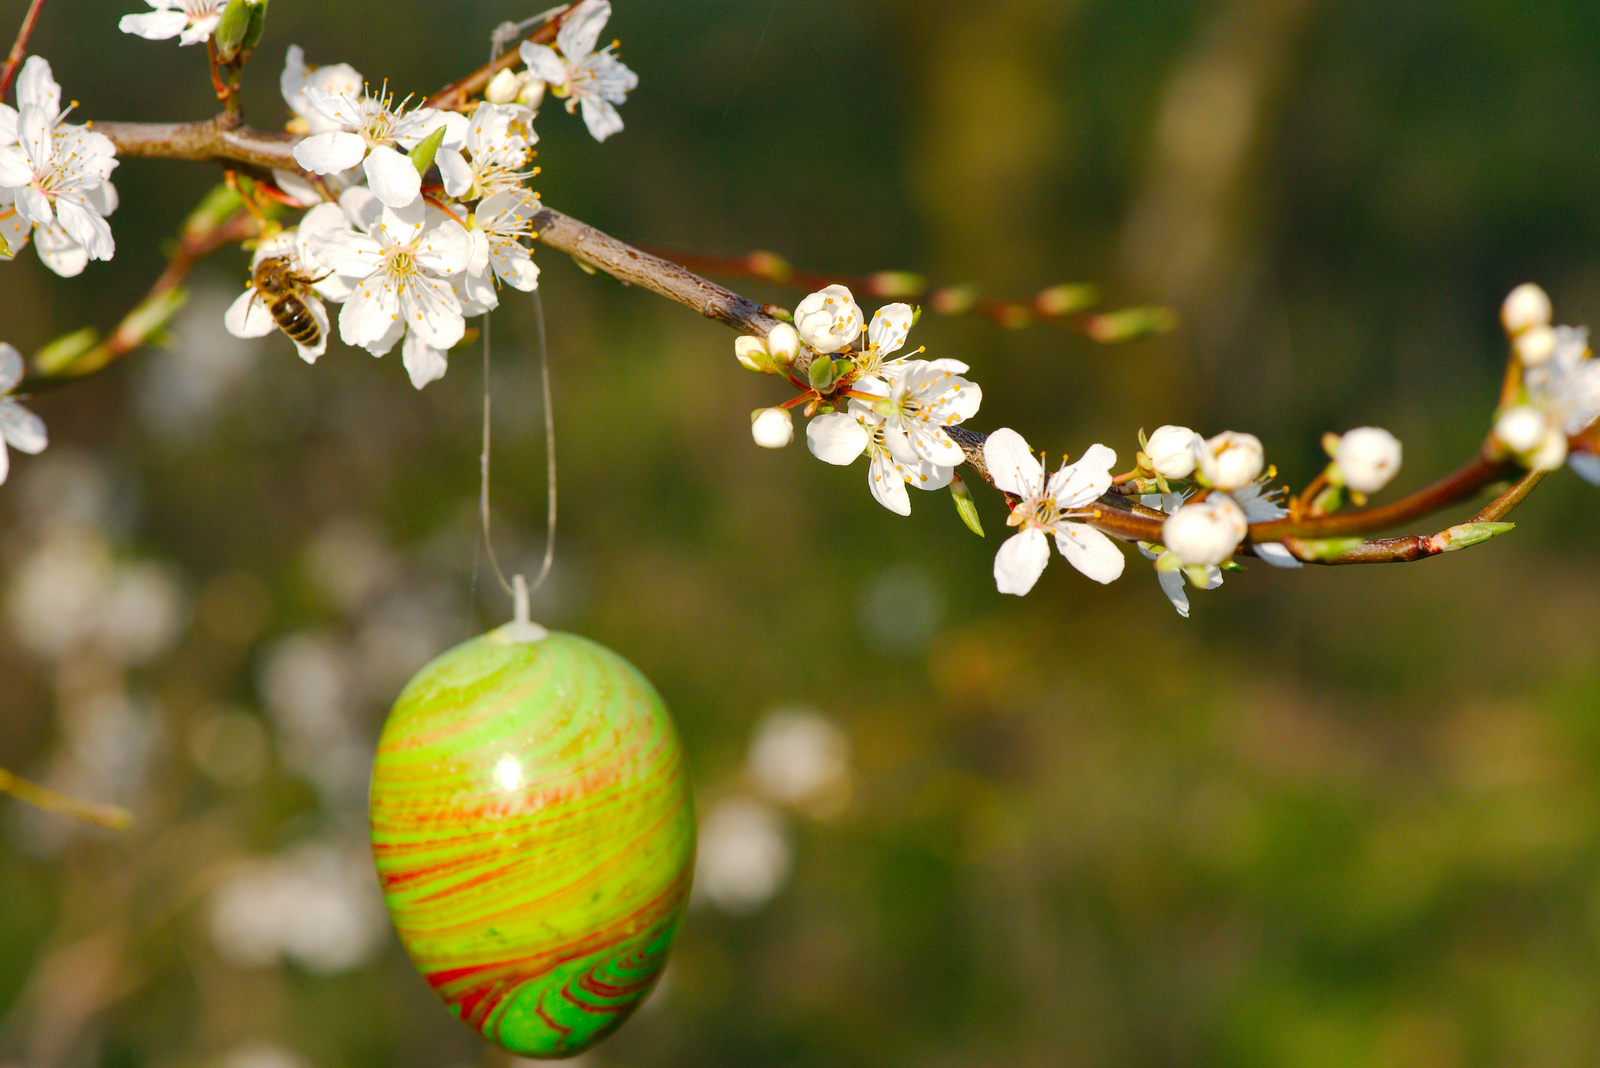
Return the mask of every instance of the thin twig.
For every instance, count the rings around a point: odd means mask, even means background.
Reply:
[[[461,111],[472,97],[481,94],[495,74],[520,62],[519,49],[509,49],[483,67],[434,93],[424,101],[424,106],[451,111]],[[576,4],[569,4],[566,8],[551,15],[548,20],[523,39],[534,43],[547,44],[554,41],[561,25]]]
[[[18,35],[3,66],[0,66],[0,101],[3,101],[22,62],[44,0],[32,0],[19,30]]]
[[[132,823],[132,814],[119,806],[91,803],[58,793],[24,779],[0,767],[0,793],[7,794],[43,810],[72,817],[105,828],[119,830],[129,828]]]

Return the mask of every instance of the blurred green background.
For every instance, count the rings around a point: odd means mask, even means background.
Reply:
[[[1573,1066],[1600,1062],[1600,493],[1559,472],[1517,513],[1518,531],[1469,552],[1403,568],[1246,570],[1176,617],[1140,558],[1105,589],[1056,560],[1026,600],[998,596],[989,571],[1005,515],[994,493],[978,491],[988,540],[964,532],[944,494],[916,495],[907,520],[872,502],[864,473],[750,445],[746,413],[785,394],[734,363],[729,331],[541,251],[562,473],[557,565],[536,614],[613,646],[657,683],[686,736],[703,821],[699,887],[663,989],[584,1065]],[[600,146],[552,101],[540,117],[540,190],[549,203],[639,245],[723,254],[773,248],[805,268],[853,275],[896,267],[1022,299],[1056,281],[1099,282],[1112,305],[1166,301],[1182,315],[1175,333],[1105,348],[1054,325],[1007,332],[980,320],[925,317],[912,340],[970,364],[985,393],[977,427],[1011,426],[1053,454],[1103,440],[1130,461],[1140,425],[1252,430],[1296,486],[1317,472],[1321,433],[1381,424],[1404,439],[1403,491],[1468,457],[1487,426],[1504,358],[1497,303],[1515,283],[1541,281],[1565,323],[1599,313],[1600,23],[1589,0],[1098,2],[1087,0],[616,0],[610,35],[641,79],[620,136]],[[12,1068],[453,1068],[507,1063],[439,1009],[391,936],[365,853],[365,774],[383,711],[416,666],[508,613],[486,574],[475,517],[480,377],[473,357],[418,394],[398,362],[338,347],[308,368],[281,337],[241,343],[220,325],[248,263],[238,251],[207,262],[170,344],[35,402],[53,442],[0,487],[0,765],[136,813],[133,831],[100,832],[8,802],[0,806],[0,1064]],[[266,128],[286,118],[275,83],[286,44],[420,96],[482,61],[492,26],[533,12],[501,4],[278,3],[250,78],[247,117]],[[117,259],[62,281],[27,254],[0,269],[0,337],[27,352],[84,323],[109,328],[159,273],[162,247],[216,167],[131,159],[118,168]],[[34,41],[85,118],[168,121],[210,114],[203,53],[117,33],[126,3],[51,1]],[[503,558],[536,567],[545,510],[531,303],[510,292],[495,320],[495,535]],[[750,295],[791,305],[798,294],[735,282]],[[26,5],[4,0],[6,40]]]

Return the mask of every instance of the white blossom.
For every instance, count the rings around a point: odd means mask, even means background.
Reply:
[[[492,194],[479,202],[473,214],[477,229],[484,235],[490,267],[495,278],[521,291],[530,292],[537,286],[539,271],[528,248],[520,240],[532,235],[532,218],[541,208],[536,196],[524,190],[507,190]]]
[[[458,147],[467,127],[465,116],[420,107],[404,113],[390,96],[366,93],[356,96],[342,90],[328,90],[308,85],[304,91],[309,108],[337,127],[305,138],[292,149],[297,163],[316,174],[337,174],[361,165],[371,188],[382,203],[394,209],[413,203],[420,195],[421,177],[413,161],[396,147],[413,148],[440,126],[446,127],[445,147]]]
[[[182,46],[202,43],[210,39],[219,22],[226,0],[147,0],[154,11],[147,13],[124,15],[119,22],[119,30],[151,40],[169,39],[177,35]]]
[[[818,352],[825,354],[847,349],[860,334],[862,315],[847,286],[833,284],[804,298],[795,309],[793,322],[801,341]]]
[[[1228,560],[1248,532],[1246,517],[1237,503],[1225,493],[1212,493],[1201,502],[1185,504],[1167,518],[1163,526],[1163,544],[1184,567],[1216,565]]]
[[[47,445],[47,434],[42,420],[21,406],[11,393],[23,379],[25,367],[21,354],[8,343],[0,342],[0,482],[4,482],[9,470],[9,458],[6,445],[30,454],[39,454]]]
[[[910,500],[906,485],[929,491],[943,488],[951,483],[954,467],[935,464],[917,457],[897,458],[888,445],[885,434],[885,417],[868,401],[852,397],[845,412],[826,413],[811,420],[807,427],[807,445],[813,455],[827,463],[843,466],[851,463],[865,452],[870,456],[868,471],[869,489],[875,500],[896,514],[909,515]]]
[[[780,407],[768,407],[753,413],[751,431],[755,444],[763,448],[774,449],[786,447],[792,440],[794,435],[792,416],[788,410]]]
[[[1387,430],[1374,427],[1360,427],[1347,432],[1341,437],[1333,458],[1340,480],[1353,491],[1364,494],[1376,493],[1386,485],[1400,469],[1402,450],[1401,443]]]
[[[581,106],[584,120],[592,136],[599,142],[623,129],[623,123],[614,105],[622,103],[638,83],[638,76],[616,58],[609,45],[597,52],[595,48],[601,31],[612,14],[609,0],[584,0],[568,14],[557,35],[558,53],[547,46],[526,41],[520,46],[521,57],[530,72],[548,85],[557,96],[566,97],[569,114]]]
[[[1497,418],[1495,435],[1524,463],[1532,469],[1549,470],[1560,467],[1567,458],[1568,437],[1583,432],[1600,417],[1600,362],[1594,359],[1588,345],[1588,329],[1564,326],[1554,329],[1555,344],[1547,362],[1525,368],[1523,379],[1524,403],[1505,408]]]
[[[341,339],[381,357],[404,337],[403,358],[417,388],[443,374],[443,353],[460,340],[465,330],[462,304],[451,284],[451,278],[468,270],[474,243],[466,230],[448,217],[432,223],[421,201],[398,208],[373,203],[362,189],[351,189],[341,199],[341,206],[360,230],[331,228],[310,236],[306,245],[313,258],[355,285],[339,317]]]
[[[528,163],[531,147],[538,139],[531,127],[532,110],[518,105],[481,103],[468,123],[461,148],[442,148],[435,156],[446,193],[451,197],[471,201],[496,193],[521,189],[525,176],[521,169]]]
[[[1198,589],[1211,590],[1223,583],[1222,570],[1214,564],[1190,567],[1172,566],[1166,562],[1178,563],[1176,557],[1163,547],[1139,544],[1139,550],[1147,558],[1155,561],[1158,584],[1180,616],[1190,618],[1191,607],[1185,588],[1186,579]],[[1183,505],[1184,495],[1175,492],[1164,494],[1141,495],[1141,504],[1172,515]]]
[[[915,316],[913,309],[906,303],[895,303],[878,308],[867,327],[868,345],[855,359],[858,376],[875,375],[888,382],[907,361],[903,359],[890,362],[888,358],[903,347]]]
[[[1540,286],[1532,283],[1525,283],[1512,290],[1503,303],[1501,311],[1502,321],[1508,334],[1515,336],[1534,326],[1548,326],[1551,320],[1552,308],[1550,299]]]
[[[993,564],[998,592],[1022,595],[1031,590],[1049,560],[1049,546],[1046,535],[1053,535],[1059,552],[1078,570],[1096,582],[1109,583],[1122,573],[1126,559],[1111,539],[1098,529],[1070,520],[1090,514],[1089,506],[1111,486],[1115,452],[1102,444],[1092,445],[1078,461],[1047,475],[1042,459],[1035,458],[1022,436],[1004,427],[986,438],[983,455],[996,488],[1021,498],[1006,521],[1020,530],[1002,545]]]
[[[891,383],[888,397],[874,404],[885,417],[884,436],[891,453],[904,464],[920,459],[939,466],[953,467],[965,461],[965,455],[944,429],[976,414],[981,402],[981,387],[960,376],[968,367],[959,361],[941,359],[932,361],[909,361]]]
[[[1208,484],[1220,490],[1229,491],[1241,488],[1259,476],[1264,466],[1263,448],[1258,438],[1246,433],[1226,431],[1207,439],[1195,439],[1192,446],[1201,475]]]
[[[312,89],[338,97],[357,98],[363,91],[364,79],[351,65],[341,63],[309,68],[305,61],[303,51],[299,45],[290,45],[287,50],[285,66],[280,76],[280,90],[286,102],[298,119],[291,124],[291,132],[316,134],[344,129],[343,122],[328,117],[312,107],[307,94]]]
[[[1194,443],[1198,440],[1198,435],[1186,426],[1164,425],[1157,428],[1147,439],[1144,450],[1152,471],[1166,478],[1188,478],[1194,471],[1196,464],[1196,452]]]
[[[13,136],[0,146],[0,212],[12,208],[21,219],[5,225],[6,238],[13,252],[25,242],[32,227],[39,228],[38,249],[42,261],[59,275],[68,276],[79,274],[90,259],[110,260],[116,248],[106,218],[117,206],[116,191],[107,178],[117,163],[114,144],[107,137],[84,126],[66,124],[60,108],[60,91],[45,60],[28,60],[19,89],[20,110],[15,114]],[[11,127],[11,116],[6,116],[6,127]],[[0,142],[7,131],[0,129]]]

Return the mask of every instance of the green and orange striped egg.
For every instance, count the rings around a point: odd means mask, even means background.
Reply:
[[[688,896],[694,847],[692,799],[678,737],[662,701],[646,679],[617,653],[581,637],[514,624],[466,642],[425,666],[399,696],[382,732],[371,784],[371,832],[377,868],[394,925],[413,962],[451,1011],[498,1045],[522,1057],[551,1058],[578,1054],[617,1028],[659,978]]]

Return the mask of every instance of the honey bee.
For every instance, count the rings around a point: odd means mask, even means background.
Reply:
[[[323,328],[306,300],[311,286],[326,276],[311,278],[297,272],[289,256],[280,255],[263,258],[253,269],[251,280],[256,295],[260,297],[277,326],[301,347],[314,349],[323,343]]]

